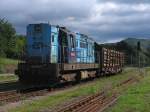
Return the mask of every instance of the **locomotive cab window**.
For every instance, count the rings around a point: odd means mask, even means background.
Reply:
[[[70,35],[70,43],[72,48],[76,47],[75,46],[74,39],[73,35]]]
[[[78,47],[78,40],[76,40],[76,47]]]
[[[37,33],[41,33],[42,32],[42,28],[40,24],[38,24],[34,26],[34,31]]]
[[[67,33],[61,30],[60,29],[60,34],[59,34],[61,38],[60,37],[62,44],[61,42],[62,46],[68,46],[68,44]]]
[[[51,36],[51,41],[54,42],[54,35]]]
[[[86,48],[86,43],[82,42],[80,42],[80,47],[82,48]]]

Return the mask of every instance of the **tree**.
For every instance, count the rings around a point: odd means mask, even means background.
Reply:
[[[19,57],[19,56],[21,52],[21,51],[25,45],[25,37],[21,35],[17,35],[15,29],[12,25],[12,24],[8,22],[8,21],[4,19],[0,19],[0,56],[11,58],[15,58]]]
[[[13,44],[14,48],[12,49],[14,54],[15,59],[16,58],[19,58],[22,54],[25,47],[26,41],[25,36],[21,35],[16,35],[15,42],[13,42]]]
[[[0,19],[0,52],[1,54],[0,55],[2,56],[6,55],[7,52],[9,52],[9,50],[11,47],[10,42],[11,44],[11,41],[15,39],[15,32],[16,34],[15,30],[9,22],[4,19]]]

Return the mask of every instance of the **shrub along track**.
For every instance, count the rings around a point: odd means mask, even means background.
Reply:
[[[119,97],[122,94],[116,90],[122,87],[127,89],[128,86],[139,81],[140,80],[135,77],[130,77],[130,78],[118,84],[114,87],[111,87],[104,90],[103,91],[93,95],[89,96],[78,101],[69,105],[58,110],[55,111],[58,112],[100,112],[104,111],[107,107],[111,106],[114,102],[116,102]]]

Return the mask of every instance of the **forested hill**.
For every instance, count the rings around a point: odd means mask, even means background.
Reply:
[[[110,47],[120,51],[123,51],[125,53],[126,57],[126,64],[130,65],[129,64],[137,65],[138,63],[137,48],[137,44],[139,41],[141,46],[140,57],[141,63],[144,65],[150,65],[150,39],[140,39],[132,38],[128,38],[126,39],[116,43],[111,43],[103,45],[109,47]]]
[[[150,39],[139,39],[133,38],[129,38],[125,40],[122,40],[127,43],[131,46],[136,46],[138,41],[139,42],[141,43],[141,46],[143,50],[149,48],[150,48]]]

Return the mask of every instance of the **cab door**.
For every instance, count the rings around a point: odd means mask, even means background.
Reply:
[[[70,34],[69,37],[69,44],[68,42],[69,46],[69,55],[70,53],[69,58],[70,56],[69,62],[71,63],[75,63],[76,61],[76,57],[75,44],[75,36],[72,34]]]

